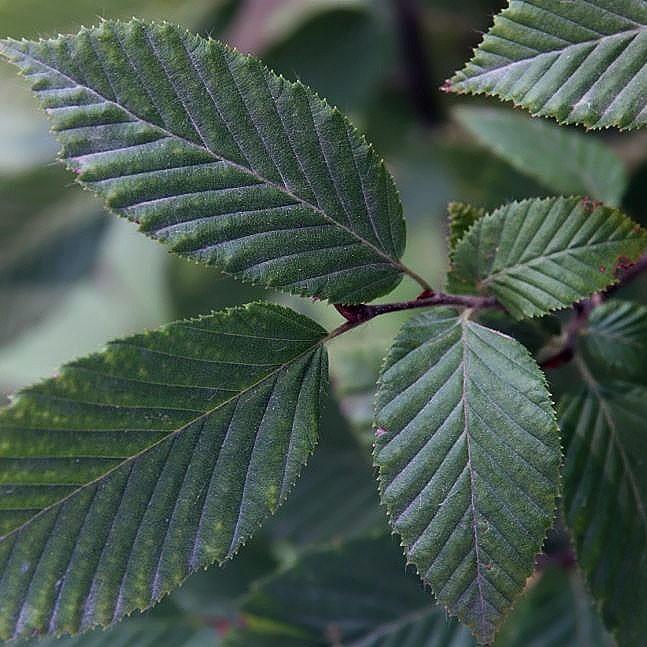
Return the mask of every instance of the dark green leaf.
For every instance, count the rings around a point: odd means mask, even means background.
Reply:
[[[194,320],[180,321],[160,329],[111,343],[106,351],[66,364],[58,377],[22,391],[0,415],[0,640],[35,633],[75,632],[114,621],[136,609],[149,607],[196,569],[232,556],[270,512],[284,499],[316,443],[320,401],[326,382],[325,331],[312,321],[285,308],[266,304],[254,304]]]
[[[411,319],[403,328],[385,361],[377,395],[375,460],[379,468],[380,491],[394,529],[401,535],[408,557],[441,602],[471,628],[480,642],[491,643],[496,630],[523,589],[554,513],[560,458],[559,437],[543,375],[524,347],[510,337],[475,323],[449,309],[438,309]]]
[[[556,567],[551,567],[539,575],[538,580],[531,582],[526,593],[515,609],[514,613],[504,626],[495,647],[613,647],[613,642],[604,629],[594,608],[590,597],[579,574],[576,570],[567,571]]]
[[[587,199],[560,198],[526,200],[505,205],[478,221],[459,244],[453,257],[453,266],[449,276],[449,284],[453,290],[470,292],[475,289],[492,294],[517,318],[538,316],[565,307],[615,282],[617,265],[637,258],[647,247],[647,236],[641,228],[620,212]]]
[[[647,355],[647,306],[625,301],[609,300],[594,309],[589,318],[587,326],[582,331],[580,340],[584,350],[607,370],[611,370],[627,377],[645,377],[647,373],[645,362]]]
[[[454,621],[447,621],[445,614],[421,588],[413,574],[405,574],[405,565],[397,545],[387,536],[354,540],[337,548],[327,548],[309,553],[297,561],[293,567],[266,580],[253,591],[243,606],[246,628],[232,633],[224,643],[229,647],[243,647],[267,645],[295,645],[311,647],[335,644],[359,647],[386,647],[390,645],[451,645],[455,647],[472,647],[473,641],[467,630]]]
[[[480,142],[520,171],[534,178],[554,193],[585,195],[617,207],[629,182],[621,160],[607,147],[590,135],[586,136],[542,119],[536,119],[504,109],[490,108],[461,107],[454,112],[460,123]]]
[[[400,280],[403,268],[399,261],[405,245],[404,222],[396,189],[381,160],[347,120],[300,83],[291,83],[267,70],[257,60],[168,24],[103,22],[100,27],[82,30],[78,35],[37,42],[8,40],[0,42],[0,53],[17,65],[30,80],[50,118],[68,164],[82,183],[101,195],[114,211],[138,223],[144,233],[167,244],[173,251],[195,261],[214,265],[244,280],[333,301],[360,302],[389,292]]]
[[[448,82],[447,89],[459,93],[487,94],[511,101],[537,115],[554,117],[562,123],[580,123],[592,128],[615,126],[622,128],[638,128],[647,125],[647,95],[644,90],[647,79],[645,60],[647,53],[647,4],[642,0],[514,0],[494,19],[494,25],[485,36],[470,62]]]
[[[566,518],[574,537],[579,561],[606,625],[617,637],[619,645],[641,645],[647,630],[647,616],[644,612],[644,602],[647,597],[647,472],[644,461],[647,450],[645,423],[647,419],[647,388],[621,382],[598,384],[583,366],[587,387],[577,395],[566,397],[561,403],[561,425],[566,447],[566,459],[564,469],[564,503]]]

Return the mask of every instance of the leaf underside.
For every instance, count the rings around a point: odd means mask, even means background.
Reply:
[[[466,129],[481,143],[522,173],[534,178],[555,194],[570,195],[584,195],[612,206],[618,206],[627,186],[628,180],[623,163],[613,151],[595,137],[564,128],[546,120],[532,118],[527,115],[504,108],[469,107],[461,106],[453,112],[460,124]]]
[[[641,228],[617,210],[597,204],[587,198],[561,198],[530,199],[508,204],[483,217],[471,228],[456,248],[448,281],[451,289],[460,292],[470,292],[476,289],[495,295],[515,318],[540,316],[554,310],[571,306],[575,302],[616,282],[616,271],[619,265],[635,260],[647,247],[647,237]]]
[[[401,535],[409,562],[415,564],[421,577],[430,584],[438,600],[472,629],[479,642],[491,642],[498,626],[523,588],[554,512],[560,457],[559,440],[550,398],[541,372],[526,350],[511,338],[458,316],[453,310],[440,309],[410,320],[403,328],[385,362],[377,394],[375,462],[379,468],[380,491],[393,528]]]
[[[77,35],[36,42],[0,40],[0,53],[22,70],[50,118],[54,132],[63,146],[62,155],[81,183],[104,198],[111,210],[139,224],[141,231],[188,259],[214,265],[240,278],[295,293],[351,303],[370,300],[393,289],[401,277],[405,233],[398,193],[382,161],[348,121],[301,83],[291,83],[266,69],[255,59],[171,25],[106,21]]]
[[[154,331],[111,343],[105,351],[63,366],[60,376],[24,390],[0,415],[0,640],[36,633],[72,633],[115,621],[134,610],[149,607],[196,569],[229,558],[285,497],[316,442],[320,403],[327,377],[327,359],[322,344],[325,333],[316,323],[287,309],[269,304],[252,304],[199,319],[181,321]]]
[[[512,101],[535,115],[555,117],[560,123],[583,124],[590,128],[619,127],[624,129],[639,128],[647,125],[647,64],[647,4],[642,0],[510,0],[509,6],[495,17],[494,23],[468,63],[447,82],[447,90],[459,93],[486,94]]]
[[[560,422],[566,445],[566,459],[564,467],[564,506],[566,519],[575,540],[579,562],[586,576],[590,588],[600,608],[606,625],[616,636],[620,645],[637,645],[642,643],[647,629],[647,617],[643,609],[647,593],[647,475],[642,458],[647,451],[647,437],[644,426],[647,415],[647,388],[622,382],[592,383],[578,395],[569,396],[562,401]]]

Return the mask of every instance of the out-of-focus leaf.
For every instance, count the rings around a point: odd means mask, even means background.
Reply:
[[[613,642],[603,627],[592,601],[579,574],[576,570],[567,571],[556,567],[550,567],[539,575],[537,579],[530,584],[524,596],[517,605],[513,614],[504,626],[496,643],[497,647],[613,647]]]
[[[565,517],[575,541],[578,559],[606,625],[616,637],[619,645],[641,645],[647,632],[647,616],[644,612],[644,602],[647,597],[647,470],[644,465],[647,452],[647,435],[644,430],[647,417],[647,388],[623,382],[598,383],[580,362],[587,385],[579,394],[565,397],[560,404],[560,421],[566,449],[566,456],[563,473]]]
[[[472,647],[474,643],[467,629],[447,619],[443,609],[435,605],[433,599],[423,591],[413,574],[407,573],[400,550],[394,541],[386,536],[353,540],[339,547],[317,550],[304,555],[290,568],[260,583],[253,591],[243,605],[245,628],[232,632],[223,643],[229,647],[240,647],[282,645],[313,647],[334,644],[362,647],[385,647],[389,645],[418,645],[433,644]]]
[[[52,306],[59,303],[66,289],[82,278],[96,265],[99,246],[108,221],[93,202],[66,187],[68,180],[64,171],[58,167],[48,167],[11,177],[0,177],[0,298],[3,314],[0,320],[0,344],[5,343],[39,321]]]
[[[546,120],[536,119],[501,108],[467,107],[462,106],[453,112],[459,122],[465,128],[480,142],[518,170],[534,178],[554,193],[584,195],[598,200],[617,207],[627,186],[628,179],[621,160],[608,148],[592,136],[566,129]]]
[[[647,96],[643,90],[647,81],[645,62],[647,47],[647,5],[641,0],[589,0],[585,2],[558,0],[514,0],[499,14],[470,61],[447,82],[447,89],[456,93],[489,94],[510,101],[529,110],[534,115],[551,116],[563,123],[580,123],[592,128],[615,126],[622,128],[638,128],[647,124]]]
[[[478,642],[489,644],[524,586],[545,533],[553,519],[560,461],[559,436],[544,376],[525,348],[513,339],[475,323],[451,309],[439,308],[407,321],[387,356],[380,378],[375,415],[376,432],[375,461],[379,468],[381,500],[386,505],[392,527],[401,535],[409,562],[414,563],[424,581],[429,582],[439,601],[473,630]]]
[[[334,105],[351,112],[363,109],[373,96],[379,81],[386,75],[393,52],[393,44],[385,27],[376,15],[366,4],[357,2],[335,2],[331,7],[322,6],[319,11],[311,15],[263,52],[263,60],[271,67],[291,79],[299,80],[316,89],[319,95],[325,97]],[[288,4],[285,12],[293,13],[292,7]],[[277,19],[281,18],[283,12],[278,12]],[[305,7],[311,3],[302,3]]]
[[[647,235],[640,227],[619,211],[584,199],[574,197],[520,201],[506,205],[480,219],[457,246],[448,280],[452,290],[471,293],[474,289],[495,295],[515,318],[534,317],[565,307],[615,282],[617,266],[622,262],[635,260],[647,247]]]
[[[581,332],[580,342],[583,350],[600,364],[600,368],[626,378],[644,378],[647,374],[645,363],[647,356],[647,307],[639,304],[627,301],[609,300],[594,309],[589,318],[587,324]]]
[[[42,633],[74,632],[114,622],[134,610],[149,607],[196,569],[230,558],[286,496],[316,443],[320,405],[326,382],[325,330],[304,316],[271,304],[255,304],[179,323],[112,343],[107,350],[66,365],[58,377],[23,390],[0,415],[0,640]]]

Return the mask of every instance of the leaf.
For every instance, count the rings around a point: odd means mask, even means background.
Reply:
[[[628,184],[628,179],[622,162],[609,148],[592,136],[561,128],[555,124],[541,119],[533,119],[506,109],[461,106],[453,112],[460,124],[482,144],[508,162],[516,169],[541,182],[545,187],[558,194],[572,194],[585,195],[613,206],[618,206]]]
[[[296,645],[306,647],[333,644],[360,647],[435,644],[456,647],[473,647],[473,641],[467,630],[454,621],[448,622],[443,612],[421,588],[412,574],[406,574],[401,554],[392,540],[384,536],[353,540],[339,547],[320,549],[307,553],[290,568],[260,583],[243,605],[244,628],[230,634],[225,641],[226,647],[274,645]]]
[[[565,647],[613,647],[613,642],[604,629],[579,574],[576,570],[567,571],[556,567],[552,567],[541,573],[538,581],[531,582],[526,593],[515,609],[514,613],[505,625],[496,643],[496,647]]]
[[[37,633],[71,633],[112,622],[135,610],[150,606],[194,570],[231,557],[270,512],[274,511],[285,497],[316,442],[320,402],[326,381],[325,331],[312,321],[285,308],[266,304],[252,304],[199,319],[181,321],[147,333],[111,343],[105,351],[63,366],[60,376],[24,390],[0,416],[0,640]]]
[[[636,303],[617,300],[609,300],[594,308],[589,317],[588,323],[581,334],[580,342],[585,352],[603,365],[605,369],[619,372],[626,377],[646,377],[645,358],[647,354],[647,307]]]
[[[446,90],[458,93],[486,94],[510,101],[535,115],[555,117],[560,123],[583,124],[590,128],[619,127],[623,129],[644,127],[647,123],[647,96],[644,91],[647,71],[644,65],[647,48],[647,7],[642,0],[588,0],[584,2],[566,2],[562,0],[512,0],[507,8],[495,17],[494,24],[484,37],[471,60],[446,83]]]
[[[76,647],[102,647],[118,645],[142,647],[215,647],[221,643],[214,628],[197,624],[190,618],[175,618],[171,617],[162,619],[142,618],[129,618],[107,630],[97,629],[82,635],[60,639],[52,638],[17,643],[16,647]]]
[[[523,588],[554,512],[560,459],[559,437],[543,375],[524,347],[510,337],[473,322],[449,309],[436,309],[410,320],[402,329],[385,361],[376,400],[376,437],[375,452],[382,501],[386,506],[392,527],[402,538],[408,560],[415,564],[422,579],[429,583],[439,602],[471,628],[479,642],[488,644]]]
[[[448,204],[449,224],[450,233],[449,238],[449,243],[450,253],[453,253],[457,245],[469,229],[474,223],[485,215],[485,210],[462,202],[451,202]]]
[[[614,381],[604,384],[597,383],[587,369],[583,369],[588,384],[579,394],[566,397],[560,404],[560,421],[566,447],[566,459],[564,467],[564,504],[566,519],[574,537],[579,562],[607,627],[614,633],[620,645],[637,645],[642,643],[647,629],[647,616],[644,612],[644,601],[647,595],[647,473],[644,468],[644,458],[647,448],[644,422],[647,417],[647,391],[645,387]]]
[[[291,83],[269,71],[253,58],[170,25],[108,21],[78,34],[40,42],[0,40],[0,53],[20,67],[40,99],[63,146],[63,156],[83,184],[102,196],[113,211],[139,224],[142,232],[168,245],[172,251],[195,261],[214,265],[246,281],[334,301],[361,302],[389,292],[401,279],[405,233],[397,191],[381,160],[345,118],[300,83]]]
[[[49,167],[0,178],[0,300],[3,304],[0,325],[0,345],[22,334],[46,315],[50,309],[59,304],[64,294],[81,279],[86,277],[96,265],[99,250],[108,222],[93,203],[65,189],[65,171],[56,167]]]
[[[515,318],[534,317],[565,307],[615,283],[617,265],[636,259],[647,246],[647,236],[641,228],[619,211],[585,199],[560,197],[513,202],[498,209],[478,221],[459,244],[453,257],[453,266],[449,276],[449,284],[454,291],[470,291],[476,288],[483,292],[494,294]]]

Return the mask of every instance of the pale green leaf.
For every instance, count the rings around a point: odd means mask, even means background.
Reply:
[[[629,182],[622,162],[611,150],[593,136],[566,129],[545,120],[536,119],[501,108],[466,107],[460,106],[454,113],[460,124],[464,127],[481,143],[521,172],[534,178],[554,193],[584,195],[617,207]]]
[[[587,370],[583,368],[588,385],[580,394],[566,397],[560,404],[561,412],[560,421],[566,447],[566,459],[564,469],[564,504],[566,519],[574,537],[578,559],[607,627],[616,635],[619,645],[641,645],[647,632],[647,615],[644,611],[644,602],[647,597],[647,472],[644,458],[647,453],[647,435],[644,430],[647,417],[647,388],[621,382],[598,384]]]
[[[401,535],[407,556],[444,606],[471,628],[479,641],[488,644],[523,588],[554,512],[560,459],[559,438],[550,399],[542,373],[524,347],[510,337],[484,327],[449,309],[436,309],[410,320],[403,328],[385,361],[377,395],[375,461],[378,466],[381,497],[387,508],[392,527]]]
[[[289,569],[262,582],[252,592],[243,605],[245,628],[230,634],[224,642],[228,647],[290,646],[315,647],[333,644],[358,647],[387,647],[391,645],[451,645],[455,647],[473,647],[473,640],[468,631],[455,621],[448,621],[443,610],[420,587],[415,576],[405,572],[404,560],[396,544],[390,538],[381,536],[354,540],[339,547],[320,549],[306,554]]]
[[[459,93],[486,94],[512,101],[535,115],[550,116],[563,123],[580,123],[592,128],[615,126],[622,128],[638,128],[647,125],[647,67],[645,61],[647,54],[647,4],[642,0],[510,0],[508,7],[495,17],[494,24],[484,37],[471,60],[447,82],[446,89]]]
[[[478,220],[485,215],[485,209],[475,207],[469,204],[458,202],[451,202],[448,204],[449,226],[449,245],[450,253],[452,255],[457,245],[472,225]]]
[[[579,573],[574,569],[568,571],[561,568],[551,567],[540,574],[539,578],[529,584],[528,589],[508,621],[504,626],[496,643],[497,647],[613,647],[613,642],[604,629]]]
[[[581,332],[580,342],[584,350],[605,369],[620,373],[626,377],[645,377],[647,373],[645,362],[647,355],[647,306],[626,301],[610,300],[593,309],[590,315],[587,324]]]
[[[105,351],[65,365],[59,376],[22,391],[0,415],[0,639],[40,633],[73,632],[111,623],[134,610],[150,606],[194,570],[231,557],[270,512],[284,499],[316,442],[320,403],[326,380],[325,331],[312,321],[285,308],[266,304],[254,304],[194,320],[180,321],[160,329],[111,343]]]
[[[647,236],[641,228],[619,211],[583,198],[560,198],[531,199],[508,204],[487,215],[476,223],[456,248],[448,283],[454,291],[469,292],[475,289],[495,296],[515,318],[539,316],[566,306],[616,282],[616,270],[620,264],[635,260],[647,247]]]
[[[214,265],[244,280],[300,294],[347,302],[365,301],[390,291],[400,280],[403,268],[399,261],[405,245],[404,226],[397,191],[381,160],[351,124],[301,83],[291,83],[267,70],[259,61],[211,40],[206,40],[169,24],[105,22],[75,35],[40,42],[1,40],[0,53],[18,66],[33,85],[63,147],[63,156],[83,184],[102,196],[112,210],[137,223],[144,233],[168,245],[173,251],[195,261]]]

